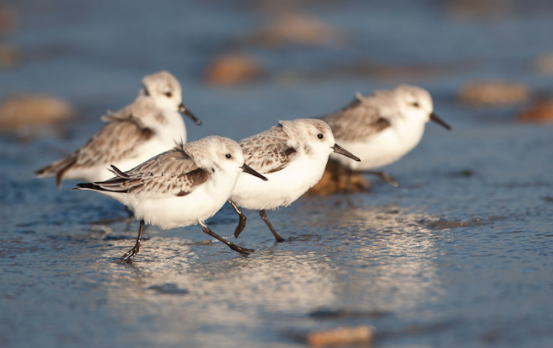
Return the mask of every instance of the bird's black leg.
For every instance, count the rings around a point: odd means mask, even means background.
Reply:
[[[379,177],[387,182],[392,186],[394,187],[398,187],[400,186],[399,182],[395,180],[395,179],[385,172],[383,171],[362,171],[362,173],[366,174],[375,175]]]
[[[255,251],[255,250],[244,248],[234,244],[226,240],[209,229],[209,227],[202,221],[198,221],[204,233],[205,233],[225,244],[230,248],[233,250],[238,252],[244,255],[247,255]]]
[[[128,218],[130,219],[134,217],[134,215],[133,211],[132,211],[126,206],[125,205],[126,212],[127,210]]]
[[[283,238],[277,233],[268,219],[266,215],[265,210],[260,210],[259,213],[261,217],[273,234],[277,242],[283,242],[286,240]]]
[[[139,251],[142,238],[142,236],[144,228],[144,220],[140,220],[139,232],[137,237],[135,246],[120,258],[120,261],[123,261],[128,263],[132,262],[134,258]]]
[[[229,198],[228,202],[233,208],[239,216],[239,223],[235,230],[234,234],[235,238],[239,238],[238,237],[245,227],[247,218],[246,217],[239,209],[237,205],[230,199]]]

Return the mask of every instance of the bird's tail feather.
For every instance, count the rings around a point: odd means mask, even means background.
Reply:
[[[50,165],[40,169],[33,174],[37,177],[41,177],[56,176],[56,180],[58,188],[61,187],[61,183],[63,179],[65,173],[75,164],[77,159],[76,155],[73,154],[63,158],[55,162]]]

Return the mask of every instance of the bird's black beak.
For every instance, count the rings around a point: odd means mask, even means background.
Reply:
[[[268,181],[268,179],[264,176],[253,169],[246,164],[244,163],[242,167],[243,172],[250,174],[259,178],[265,181]]]
[[[430,119],[433,121],[437,123],[442,126],[448,130],[451,130],[451,127],[438,117],[436,114],[432,113],[431,112]]]
[[[343,155],[352,159],[359,162],[360,161],[362,161],[359,158],[352,154],[348,151],[337,144],[335,144],[332,148],[336,154],[337,153]]]
[[[200,120],[183,104],[181,103],[179,106],[178,111],[186,115],[191,119],[193,120],[195,124],[200,125],[202,124]]]

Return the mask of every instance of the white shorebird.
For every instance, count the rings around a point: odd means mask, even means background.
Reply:
[[[199,224],[205,233],[217,239],[239,253],[246,254],[254,251],[233,244],[211,231],[204,221],[215,214],[221,208],[231,195],[240,173],[244,172],[268,180],[244,163],[244,157],[239,144],[230,139],[217,136],[211,136],[186,144],[179,144],[174,148],[155,157],[126,172],[120,171],[117,167],[113,167],[114,178],[101,182],[78,184],[76,189],[93,190],[117,200],[131,208],[140,222],[139,230],[135,246],[120,259],[130,263],[139,251],[145,222],[166,229]]]
[[[399,187],[399,183],[385,172],[371,170],[385,166],[397,161],[414,148],[420,141],[424,133],[425,125],[428,121],[434,121],[450,131],[451,127],[441,120],[433,111],[433,104],[431,96],[426,90],[415,86],[401,85],[394,89],[377,91],[365,97],[358,93],[352,102],[340,110],[320,118],[329,124],[338,142],[360,157],[360,162],[349,161],[339,156],[332,155],[331,159],[339,162],[351,172],[362,172],[379,176],[394,186]]]
[[[173,147],[176,141],[186,142],[186,129],[180,112],[186,113],[197,125],[202,124],[182,103],[182,91],[180,83],[173,75],[165,70],[143,78],[143,85],[135,102],[114,113],[109,112],[101,118],[107,124],[99,131],[85,144],[71,154],[36,172],[37,177],[55,176],[59,188],[63,179],[78,179],[91,182],[107,180],[114,175],[108,168],[112,164],[124,171],[130,169],[156,155]]]
[[[246,217],[237,206],[253,210],[258,210],[261,217],[265,222],[278,242],[285,240],[277,233],[267,218],[265,210],[288,206],[297,199],[321,179],[330,154],[334,152],[358,161],[360,160],[336,143],[330,127],[324,121],[313,119],[299,119],[291,121],[280,121],[278,125],[266,131],[245,139],[239,142],[244,154],[246,163],[256,171],[267,177],[268,181],[252,180],[246,175],[240,175],[229,202],[239,215],[240,221],[235,233],[236,238],[246,226]]]

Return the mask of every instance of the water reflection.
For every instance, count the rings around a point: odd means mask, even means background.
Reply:
[[[396,207],[377,208],[367,207],[339,207],[323,218],[316,213],[318,207],[307,203],[288,213],[288,224],[294,225],[302,219],[303,227],[291,231],[294,238],[286,243],[263,242],[259,249],[248,257],[239,256],[219,243],[196,243],[207,239],[200,232],[186,239],[181,236],[167,236],[154,232],[132,267],[109,262],[111,276],[106,287],[110,311],[127,325],[135,326],[147,322],[154,325],[138,332],[144,339],[166,344],[175,343],[192,333],[196,344],[209,335],[210,341],[225,344],[226,335],[232,335],[234,342],[247,341],[256,336],[280,336],[282,332],[299,328],[306,329],[318,324],[307,315],[318,308],[373,310],[389,311],[398,315],[412,313],[420,306],[439,299],[442,291],[435,264],[434,233],[419,222],[428,217],[423,213],[406,212]],[[105,254],[105,258],[112,260],[133,243],[128,240],[113,240]],[[224,223],[216,229],[231,230],[229,223]],[[281,220],[284,230],[290,226]]]
[[[422,303],[436,301],[443,292],[434,262],[437,256],[434,231],[428,229],[420,222],[429,218],[426,214],[404,211],[394,206],[384,208],[370,209],[364,208],[352,209],[344,213],[340,221],[343,227],[355,234],[360,243],[352,250],[355,255],[353,265],[366,267],[361,267],[364,276],[345,290],[349,293],[365,293],[365,298],[377,308],[386,310],[403,311],[415,308]]]
[[[243,257],[229,250],[218,242],[211,247],[203,245],[186,245],[181,238],[153,238],[145,247],[145,254],[140,254],[133,266],[123,266],[114,263],[110,264],[112,275],[107,293],[110,310],[128,324],[136,325],[145,320],[154,322],[157,329],[148,328],[138,335],[154,337],[157,343],[175,343],[192,333],[196,344],[201,343],[203,335],[209,335],[210,342],[225,344],[225,334],[232,334],[233,341],[251,341],[252,334],[259,334],[274,325],[289,328],[286,318],[309,312],[313,308],[332,303],[335,299],[334,289],[336,268],[328,257],[316,252],[298,253],[277,247],[262,248],[251,257]],[[159,292],[159,287],[179,289],[175,292]]]
[[[436,219],[423,212],[414,212],[392,205],[381,207],[372,206],[363,201],[353,202],[337,198],[328,202],[317,202],[309,200],[303,204],[302,209],[307,210],[302,213],[304,224],[312,223],[319,228],[319,233],[324,234],[323,242],[329,251],[332,264],[339,270],[338,283],[334,285],[335,291],[343,306],[350,308],[359,308],[360,303],[366,309],[374,309],[390,311],[403,311],[415,308],[423,303],[433,302],[439,299],[443,291],[435,263],[435,259],[439,256],[435,243],[444,232],[433,230],[427,227],[427,221]],[[314,216],[312,220],[304,218],[310,215]]]

